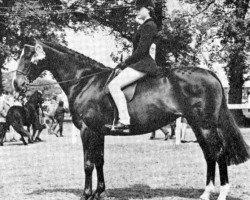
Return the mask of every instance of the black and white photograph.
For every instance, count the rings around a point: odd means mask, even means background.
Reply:
[[[57,0],[0,0],[0,194],[0,200],[207,200],[250,200],[250,0]]]

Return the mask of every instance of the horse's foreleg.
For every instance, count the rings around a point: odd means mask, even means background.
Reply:
[[[21,133],[21,140],[25,146],[26,145],[28,144],[25,140],[23,135]]]
[[[32,140],[33,142],[36,135],[37,130],[33,128]]]
[[[33,129],[33,134],[31,136],[31,141],[34,141],[35,132],[34,131],[34,127]],[[27,130],[30,134],[30,126],[27,126]]]
[[[102,134],[94,132],[87,128],[85,128],[85,129],[81,131],[81,136],[83,145],[84,155],[84,159],[85,181],[85,186],[83,195],[80,200],[91,199],[99,199],[101,194],[105,189],[104,174],[103,175],[104,155],[104,137]],[[92,175],[94,167],[95,165],[97,172],[97,180],[98,180],[96,192],[92,193]]]
[[[43,130],[38,130],[37,137],[36,135],[35,141],[42,141],[42,138],[41,140],[40,135],[42,131]]]
[[[83,194],[81,198],[81,200],[85,200],[89,199],[92,195],[92,175],[94,167],[94,153],[96,152],[93,152],[92,146],[94,142],[92,138],[93,138],[92,132],[86,127],[85,127],[81,129],[81,136],[83,148],[84,162],[85,180],[85,186]]]
[[[96,141],[97,141],[95,145],[96,145],[95,154],[95,165],[97,173],[97,188],[94,194],[94,199],[99,199],[101,194],[101,193],[105,191],[105,185],[103,169],[104,163],[104,136],[100,134],[100,135],[97,134],[96,136],[98,137]]]
[[[228,196],[229,188],[228,171],[227,166],[226,159],[224,155],[220,157],[217,162],[218,162],[220,175],[220,192],[219,196],[217,200],[226,200],[227,194]]]
[[[153,140],[155,137],[155,132],[154,130],[151,134],[150,138],[148,139]]]

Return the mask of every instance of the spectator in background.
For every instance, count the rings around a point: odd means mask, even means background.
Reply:
[[[3,141],[6,134],[8,128],[6,124],[6,116],[8,111],[10,107],[7,102],[5,98],[7,97],[3,94],[0,96],[0,146],[3,146]]]
[[[50,103],[47,108],[47,115],[48,117],[51,121],[50,125],[49,123],[48,133],[50,134],[54,134],[53,131],[53,129],[54,131],[57,125],[56,120],[54,118],[57,105],[57,99],[55,95],[51,100]]]
[[[65,113],[68,113],[69,112],[67,108],[64,108],[64,102],[60,100],[57,108],[55,112],[54,118],[57,122],[59,126],[59,128],[57,132],[57,133],[59,132],[60,133],[60,137],[63,137],[63,133],[62,135],[63,129],[63,125]],[[53,132],[55,128],[56,127],[54,127]]]
[[[182,141],[182,143],[186,142],[185,139],[187,124],[187,122],[185,118],[184,117],[180,117],[176,119],[176,143],[177,145],[181,143]]]

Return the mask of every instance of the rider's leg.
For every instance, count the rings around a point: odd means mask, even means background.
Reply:
[[[44,130],[42,129],[47,128],[41,124],[39,118],[39,116],[36,111],[34,114],[34,120],[33,118],[35,127],[37,130]]]
[[[111,95],[117,107],[119,114],[119,120],[122,124],[129,125],[130,123],[130,117],[128,112],[127,103],[124,93],[122,92],[122,88],[140,79],[146,75],[145,73],[135,70],[129,67],[127,67],[116,77],[109,83],[108,87]]]
[[[61,137],[63,137],[63,133],[62,135],[63,129],[63,119],[59,119],[61,120],[58,120],[59,128],[58,132],[59,132]]]

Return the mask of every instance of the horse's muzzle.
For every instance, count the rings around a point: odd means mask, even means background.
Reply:
[[[23,92],[27,91],[27,85],[26,81],[22,80],[23,81],[19,81],[16,79],[15,78],[13,82],[13,86],[15,90],[15,91],[19,92]]]

